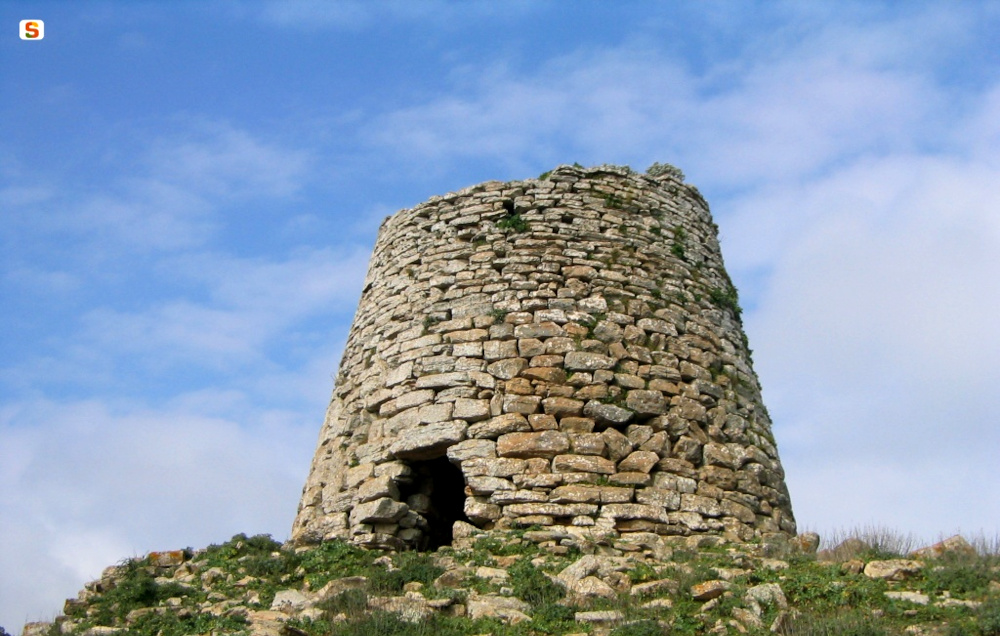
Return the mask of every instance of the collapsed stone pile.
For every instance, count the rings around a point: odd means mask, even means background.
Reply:
[[[454,521],[469,522],[481,528],[575,526],[603,533],[653,532],[662,535],[721,534],[740,540],[796,531],[782,469],[741,324],[736,292],[724,269],[715,227],[703,198],[673,170],[655,170],[650,177],[614,165],[587,169],[562,165],[541,178],[509,183],[490,182],[438,197],[388,218],[381,228],[292,534],[299,546],[339,537],[370,547],[427,549],[449,544]]]

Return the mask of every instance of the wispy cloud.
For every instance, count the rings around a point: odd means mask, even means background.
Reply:
[[[145,160],[151,172],[164,180],[204,195],[245,198],[257,196],[281,197],[293,194],[302,188],[304,175],[310,162],[309,153],[301,148],[285,147],[267,143],[243,130],[236,129],[225,123],[200,121],[183,135],[155,140]]]
[[[138,310],[96,309],[84,315],[82,339],[92,347],[111,356],[126,354],[151,354],[151,365],[191,364],[220,369],[262,361],[269,356],[268,346],[302,321],[317,315],[327,316],[350,315],[359,293],[368,259],[367,250],[356,248],[346,253],[329,249],[302,251],[282,261],[249,259],[202,253],[163,261],[159,268],[170,273],[177,282],[186,282],[198,291],[191,294],[144,306]],[[197,301],[191,298],[203,294],[208,297]]]
[[[32,572],[27,578],[2,577],[0,592],[4,612],[11,616],[17,607],[38,607],[39,599],[48,599],[49,608],[60,608],[63,597],[81,581],[98,576],[103,568],[125,557],[153,550],[219,542],[238,532],[269,533],[280,539],[286,536],[309,458],[306,452],[315,436],[315,422],[291,413],[246,413],[241,422],[225,416],[209,417],[194,409],[151,409],[124,404],[112,405],[95,401],[64,403],[36,401],[4,406],[0,414],[0,502],[5,510],[0,522],[5,540],[0,549],[0,568],[7,572]]]

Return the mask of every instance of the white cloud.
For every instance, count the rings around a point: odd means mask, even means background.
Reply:
[[[970,162],[960,157],[903,155],[861,160],[828,177],[787,189],[781,196],[746,197],[734,225],[747,231],[733,235],[748,253],[754,245],[769,245],[770,277],[756,311],[748,314],[748,328],[769,404],[798,515],[813,527],[839,527],[853,522],[886,521],[929,538],[962,527],[975,530],[993,525],[1000,512],[991,502],[973,503],[963,496],[971,486],[985,493],[1000,489],[1000,480],[991,468],[1000,439],[987,397],[1000,379],[994,362],[1000,354],[1000,336],[993,325],[1000,312],[1000,211],[991,194],[1000,177],[994,162]],[[785,219],[794,219],[780,239],[767,236]]]
[[[256,196],[288,196],[299,190],[310,159],[309,154],[300,148],[284,147],[267,143],[245,131],[236,129],[224,123],[195,122],[194,126],[185,134],[157,140],[148,152],[147,161],[152,173],[165,180],[176,183],[185,188],[208,195],[244,198]]]
[[[315,315],[331,316],[352,311],[359,294],[368,258],[367,250],[355,248],[347,253],[330,249],[300,251],[283,261],[229,257],[213,254],[195,254],[163,261],[160,267],[174,276],[174,282],[185,282],[207,292],[208,299],[192,300],[194,294],[156,303],[131,311],[103,308],[91,310],[83,318],[83,343],[88,348],[111,355],[132,354],[150,354],[149,363],[155,366],[180,362],[223,369],[263,362],[268,358],[267,346],[287,335],[292,327]]]
[[[97,577],[103,568],[124,558],[156,549],[173,549],[222,541],[239,532],[270,533],[280,540],[287,536],[313,445],[323,400],[316,400],[316,412],[308,414],[271,412],[251,403],[226,415],[208,416],[197,410],[102,404],[96,401],[58,403],[38,401],[6,406],[0,414],[0,508],[5,540],[0,547],[0,571],[32,574],[0,578],[0,615],[8,617],[48,618],[89,579]],[[220,402],[232,402],[232,396],[222,396]],[[209,400],[204,394],[193,402]]]

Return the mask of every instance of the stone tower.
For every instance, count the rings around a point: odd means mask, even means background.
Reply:
[[[485,529],[559,525],[572,532],[654,532],[662,535],[719,534],[742,540],[775,533],[795,534],[795,524],[779,458],[741,324],[736,292],[723,266],[715,225],[704,200],[674,167],[656,165],[644,176],[624,167],[559,167],[537,179],[506,183],[489,182],[441,196],[391,216],[382,224],[292,533],[293,543],[307,544],[338,537],[371,547],[427,549],[451,542],[453,522],[465,521]]]

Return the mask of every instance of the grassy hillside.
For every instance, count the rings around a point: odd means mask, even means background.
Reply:
[[[645,535],[592,539],[552,530],[531,530],[510,533],[470,534],[438,552],[389,554],[363,550],[337,540],[309,550],[294,551],[264,536],[240,536],[206,549],[155,553],[111,567],[64,606],[64,614],[51,623],[28,624],[24,636],[111,635],[251,634],[265,636],[517,635],[609,634],[617,636],[720,634],[861,635],[922,634],[1000,636],[1000,558],[995,545],[970,546],[959,539],[916,556],[901,553],[902,542],[889,535],[848,536],[836,549],[810,553],[807,541],[736,545],[713,537],[667,538]]]

